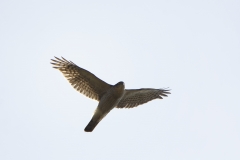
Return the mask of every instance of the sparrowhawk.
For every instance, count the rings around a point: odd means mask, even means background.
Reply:
[[[170,94],[169,89],[154,89],[150,88],[132,89],[125,89],[124,82],[121,81],[114,85],[111,85],[103,81],[88,71],[78,66],[72,62],[67,60],[62,57],[62,59],[55,57],[57,59],[51,59],[52,61],[53,68],[55,68],[62,72],[67,79],[76,90],[88,97],[99,101],[99,103],[90,122],[88,124],[85,129],[86,132],[92,132],[98,123],[114,108],[132,108],[158,98],[162,100],[162,96],[168,96],[165,94]]]

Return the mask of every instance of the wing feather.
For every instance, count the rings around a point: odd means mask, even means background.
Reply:
[[[124,96],[122,98],[118,104],[116,108],[131,108],[136,107],[140,105],[148,102],[155,99],[163,99],[162,96],[168,97],[167,96],[167,94],[170,94],[170,90],[166,89],[157,89],[147,88],[144,88],[140,89],[129,89],[125,90]]]
[[[90,98],[100,101],[100,100],[102,96],[112,85],[109,84],[103,81],[97,77],[93,74],[86,70],[82,68],[77,66],[77,65],[70,61],[69,61],[62,57],[62,59],[55,57],[55,59],[50,59],[52,60],[51,64],[53,65],[53,68],[55,68],[62,72],[65,77],[74,88],[81,93]]]

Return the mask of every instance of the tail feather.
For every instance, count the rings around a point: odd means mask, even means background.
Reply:
[[[91,120],[85,128],[84,131],[87,132],[92,132],[99,122],[100,121],[97,121]]]

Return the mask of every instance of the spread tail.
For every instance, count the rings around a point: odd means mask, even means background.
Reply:
[[[85,128],[84,131],[87,132],[92,132],[99,122],[100,121],[97,121],[91,120]]]

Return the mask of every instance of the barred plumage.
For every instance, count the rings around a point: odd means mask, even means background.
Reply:
[[[147,88],[143,88],[141,89],[135,89],[129,90],[131,89],[126,89],[124,95],[119,103],[116,107],[117,108],[130,108],[137,107],[137,106],[148,102],[149,101],[159,98],[159,99],[163,99],[162,96],[168,97],[167,96],[166,94],[170,94],[169,90],[163,89],[155,89]]]
[[[108,89],[112,87],[112,85],[110,85],[98,78],[93,74],[86,70],[77,66],[77,65],[70,61],[68,61],[62,57],[62,59],[56,58],[55,56],[56,60],[52,59],[53,62],[50,63],[53,64],[53,68],[60,70],[74,88],[81,93],[90,98],[100,101],[100,100],[102,96]]]
[[[167,97],[167,94],[170,94],[170,90],[166,89],[154,89],[150,88],[134,89],[125,89],[124,82],[119,82],[115,85],[111,85],[103,81],[88,71],[78,66],[72,62],[67,60],[62,57],[62,59],[55,57],[57,59],[52,59],[52,63],[54,69],[55,68],[62,72],[65,77],[76,90],[88,97],[99,101],[98,106],[91,120],[84,130],[91,133],[96,126],[114,107],[119,108],[132,108],[148,102],[155,99],[162,99],[162,95],[163,96]]]

